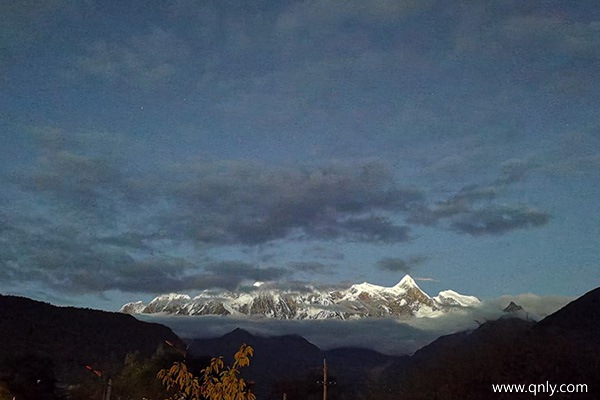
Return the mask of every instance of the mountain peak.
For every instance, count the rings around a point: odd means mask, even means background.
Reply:
[[[350,290],[354,292],[363,292],[361,291],[370,292],[375,292],[383,290],[385,290],[385,287],[377,285],[372,284],[367,282],[364,282],[359,284],[355,284],[351,286]]]
[[[511,313],[517,312],[523,310],[523,307],[511,301],[508,306],[503,309],[503,312],[509,313],[513,312]]]
[[[254,338],[254,335],[253,335],[249,332],[241,328],[237,327],[234,330],[224,335],[223,337],[230,338],[236,338],[236,340],[246,340]]]
[[[600,334],[600,287],[587,293],[575,300],[571,302],[561,309],[554,313],[548,316],[538,323],[538,327],[553,327],[566,330],[573,332],[579,331],[589,333]]]
[[[418,288],[418,286],[414,280],[410,275],[406,274],[395,287],[411,288],[415,287]]]
[[[481,301],[475,296],[471,296],[463,295],[452,290],[446,290],[439,292],[438,296],[433,298],[437,303],[442,304],[449,306],[472,307],[477,307],[481,305]]]
[[[406,275],[394,286],[390,287],[377,285],[366,282],[352,285],[348,288],[329,291],[313,289],[308,292],[291,292],[272,287],[238,293],[234,292],[214,293],[205,292],[191,300],[187,295],[171,295],[159,296],[147,306],[142,303],[130,303],[122,308],[122,312],[141,313],[164,313],[188,315],[205,315],[264,316],[269,318],[302,320],[307,319],[324,319],[333,318],[337,319],[396,316],[404,318],[414,316],[418,317],[435,315],[462,306],[467,307],[480,305],[480,301],[475,297],[462,295],[452,291],[441,292],[437,298],[432,298],[420,288],[410,275]]]

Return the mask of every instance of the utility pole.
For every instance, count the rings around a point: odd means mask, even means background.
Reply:
[[[96,370],[89,365],[86,365],[86,369],[93,373],[99,378],[102,380],[106,381],[106,386],[105,390],[103,394],[103,400],[111,400],[112,380],[109,376],[103,376],[103,375],[102,371]]]
[[[105,395],[105,400],[111,400],[112,378],[108,378],[107,383],[107,385]]]
[[[323,381],[317,380],[317,384],[322,384],[323,386],[323,400],[327,400],[327,387],[331,385],[336,385],[336,381],[328,381],[327,368],[327,367],[326,359],[323,360]]]
[[[328,384],[327,379],[327,368],[326,359],[324,359],[323,362],[323,400],[327,400],[327,388]]]

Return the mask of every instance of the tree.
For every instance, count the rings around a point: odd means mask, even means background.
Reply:
[[[244,379],[239,376],[241,368],[248,366],[255,350],[251,347],[243,343],[239,350],[234,356],[234,362],[232,366],[225,366],[222,356],[217,358],[212,358],[209,366],[201,371],[202,383],[199,378],[189,371],[185,362],[174,362],[170,369],[161,369],[157,376],[168,390],[174,390],[175,394],[169,400],[178,400],[182,398],[188,400],[199,400],[203,399],[216,400],[255,400],[256,396],[252,393]]]
[[[55,387],[54,363],[49,357],[32,353],[22,353],[24,354],[6,357],[0,360],[0,364],[2,371],[2,378],[6,386],[17,399],[30,400],[52,400],[56,398]]]
[[[11,400],[14,398],[12,394],[11,394],[7,384],[5,383],[0,381],[0,400]]]
[[[157,371],[172,364],[174,360],[172,357],[166,358],[170,355],[157,353],[150,360],[142,358],[138,352],[127,354],[123,368],[120,373],[113,380],[113,393],[118,397],[129,399],[139,399],[143,398],[156,399],[164,398],[168,395],[166,390],[156,378]]]

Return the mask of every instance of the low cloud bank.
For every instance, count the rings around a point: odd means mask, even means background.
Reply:
[[[362,347],[393,355],[410,354],[443,335],[476,328],[480,323],[507,315],[501,311],[512,301],[522,306],[526,312],[524,316],[535,320],[539,320],[561,308],[573,299],[559,296],[540,296],[532,294],[512,295],[484,301],[481,307],[461,310],[434,318],[420,318],[409,320],[401,320],[389,318],[383,319],[297,321],[284,321],[265,318],[242,318],[215,316],[194,316],[140,315],[136,317],[146,321],[160,323],[168,326],[183,338],[202,338],[219,337],[239,327],[259,336],[271,336],[297,334],[324,350],[342,347]]]

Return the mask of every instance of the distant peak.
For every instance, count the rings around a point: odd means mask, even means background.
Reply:
[[[406,274],[400,281],[396,286],[413,287],[418,287],[418,286],[414,280],[410,275]]]
[[[356,284],[352,285],[351,288],[357,291],[364,291],[381,290],[385,289],[384,287],[377,285],[372,284],[367,282],[362,282],[364,283]]]
[[[190,296],[186,294],[171,293],[167,294],[160,295],[153,300],[159,300],[163,301],[167,300],[169,301],[172,300],[191,300]]]
[[[503,309],[503,312],[516,312],[524,309],[523,308],[523,307],[511,301],[507,307]]]
[[[251,334],[251,333],[241,328],[237,327],[234,330],[224,335],[226,337],[246,338],[251,338],[255,336]]]

